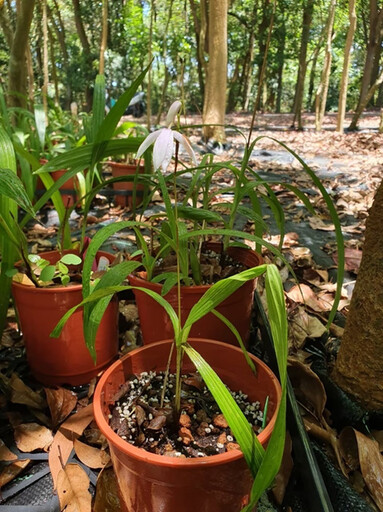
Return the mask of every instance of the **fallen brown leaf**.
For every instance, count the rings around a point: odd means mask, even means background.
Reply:
[[[285,292],[287,297],[294,302],[297,303],[305,304],[309,307],[314,311],[319,312],[326,311],[331,309],[327,301],[321,300],[309,286],[304,284],[294,286],[287,292]]]
[[[294,359],[289,358],[288,363],[288,372],[293,388],[298,400],[305,405],[308,409],[313,411],[317,420],[322,420],[327,397],[323,384],[315,373],[305,364]]]
[[[370,438],[350,427],[346,427],[340,434],[340,444],[343,456],[351,469],[356,469],[359,463],[363,478],[368,489],[379,510],[383,510],[383,457],[380,451],[378,442]]]
[[[17,460],[17,455],[15,454],[10,450],[9,450],[2,439],[0,439],[0,462],[8,462],[10,461]]]
[[[98,448],[93,447],[79,441],[80,440],[74,439],[74,448],[77,456],[82,463],[87,466],[93,469],[97,469],[102,468],[110,461],[110,457],[105,451]]]
[[[52,443],[53,439],[52,431],[43,426],[36,423],[24,423],[15,428],[14,433],[14,439],[19,450],[23,452],[32,452],[39,449],[42,449],[47,452],[49,447]]]
[[[93,419],[93,406],[90,404],[68,418],[61,426],[54,437],[49,454],[49,464],[55,490],[56,489],[57,483],[57,478],[59,473],[68,460],[74,446],[74,440],[78,438]]]
[[[76,394],[71,391],[60,387],[56,389],[48,388],[44,388],[46,395],[49,408],[51,413],[52,423],[53,427],[55,427],[61,423],[72,411],[75,407],[77,402],[77,398]]]
[[[43,409],[46,407],[46,403],[43,397],[38,393],[34,391],[29,387],[14,373],[10,377],[9,382],[11,397],[11,401],[14,403],[27,405],[27,406],[38,409]]]
[[[311,315],[308,315],[303,307],[299,307],[294,312],[293,316],[289,318],[289,335],[295,348],[301,348],[303,345],[307,337],[314,338],[321,337],[326,332],[326,328],[319,319]]]
[[[292,456],[292,440],[290,435],[287,430],[286,434],[284,450],[281,465],[279,470],[275,478],[273,488],[272,486],[272,490],[275,500],[281,506],[285,493],[290,477],[294,464]]]
[[[93,508],[93,512],[120,512],[121,509],[119,497],[116,477],[112,467],[108,467],[103,469],[100,473],[97,482],[95,499]]]
[[[69,464],[64,468],[62,469],[58,475],[57,484],[57,491],[60,503],[60,510],[67,512],[91,512],[91,495],[89,491],[89,478],[83,469],[78,464]]]
[[[31,460],[27,459],[25,460],[19,460],[8,465],[1,470],[0,475],[0,489],[8,483],[12,481],[17,475],[27,467]]]
[[[352,272],[357,274],[359,269],[362,257],[362,250],[346,247],[345,250],[345,270]],[[332,255],[332,257],[335,263],[338,264],[338,254],[337,252]]]

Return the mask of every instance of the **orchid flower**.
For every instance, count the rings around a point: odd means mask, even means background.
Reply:
[[[197,165],[196,156],[188,139],[180,133],[170,128],[174,123],[175,118],[181,107],[181,102],[177,100],[170,106],[166,119],[166,126],[149,134],[140,146],[137,152],[137,158],[141,157],[142,155],[150,145],[154,143],[153,154],[153,164],[156,171],[161,167],[165,173],[173,155],[173,146],[174,138],[183,147],[190,157],[195,165]]]

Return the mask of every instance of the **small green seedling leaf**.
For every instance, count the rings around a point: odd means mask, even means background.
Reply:
[[[51,265],[49,265],[42,269],[40,276],[40,280],[45,282],[50,281],[52,280],[55,274],[56,269],[55,266]]]
[[[82,260],[79,256],[75,254],[70,253],[68,254],[63,255],[60,261],[66,265],[77,265],[81,264]]]
[[[67,266],[61,261],[59,261],[57,267],[58,265],[58,271],[62,274],[67,275],[69,271]]]

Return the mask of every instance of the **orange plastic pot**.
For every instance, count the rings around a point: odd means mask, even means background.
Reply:
[[[62,287],[38,288],[13,282],[12,291],[23,335],[27,358],[31,372],[37,380],[45,385],[61,385],[65,384],[73,386],[86,384],[103,369],[109,365],[116,357],[118,350],[118,302],[116,297],[112,299],[105,312],[96,335],[96,365],[93,361],[85,344],[83,333],[83,314],[82,309],[77,310],[66,323],[59,338],[53,338],[49,336],[53,329],[61,318],[68,310],[82,301],[82,285],[78,284]],[[53,264],[62,256],[58,251],[54,251],[39,254]],[[96,260],[105,255],[112,263],[115,256],[99,251]]]
[[[141,204],[145,188],[144,184],[140,183],[134,184],[134,181],[121,181],[113,183],[113,188],[116,192],[115,199],[116,204],[124,207],[128,207],[132,210]],[[134,177],[137,173],[142,174],[145,172],[145,167],[142,165],[137,166],[136,164],[120,163],[111,161],[107,163],[112,172],[112,177],[120,177],[128,175]],[[134,187],[136,189],[134,194]]]
[[[60,193],[65,207],[70,207],[77,203],[79,199],[76,189],[76,183],[75,178],[69,178],[60,188]],[[66,170],[58,170],[50,173],[53,180],[56,181],[64,175],[66,174]],[[37,194],[39,195],[45,192],[45,187],[42,182],[38,176],[36,187]],[[45,159],[40,159],[41,166],[48,162]]]
[[[153,454],[134,446],[123,440],[109,427],[110,406],[114,405],[114,397],[130,375],[152,370],[162,371],[166,368],[172,341],[167,340],[137,349],[128,354],[105,371],[96,388],[94,396],[94,415],[99,428],[108,441],[121,499],[123,503],[121,510],[125,512],[239,512],[246,503],[252,482],[251,474],[240,450],[233,450],[226,453],[197,459],[174,458]],[[258,438],[264,447],[267,443],[273,430],[281,397],[281,390],[278,380],[268,367],[256,357],[250,355],[257,367],[257,377],[253,374],[246,362],[240,349],[214,340],[189,339],[190,344],[208,361],[224,382],[233,390],[241,390],[247,394],[252,401],[259,400],[262,408],[268,395],[267,425]],[[183,372],[195,371],[194,364],[185,356]],[[174,357],[171,369],[174,369]]]
[[[143,291],[134,290],[137,305],[144,344],[148,344],[173,337],[174,333],[170,319],[163,307]],[[246,345],[249,338],[254,292],[256,284],[256,279],[245,283],[235,292],[216,308],[224,316],[234,324]],[[229,328],[218,318],[214,314],[210,313],[194,324],[189,336],[194,337],[220,340],[230,344],[238,345],[236,338]],[[210,285],[203,285],[199,286],[181,286],[181,314],[182,322],[185,321],[191,309],[210,287]],[[228,247],[228,254],[235,260],[250,268],[263,264],[263,258],[253,250],[235,247]],[[128,277],[129,283],[133,286],[149,289],[161,294],[162,285],[146,281],[146,272],[141,272],[137,275],[132,274]],[[177,287],[173,287],[164,297],[173,307],[177,311],[178,306]],[[222,245],[218,243],[209,243],[207,248],[220,252]]]

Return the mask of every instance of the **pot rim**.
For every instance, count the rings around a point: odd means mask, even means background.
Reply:
[[[94,392],[93,405],[94,417],[99,428],[106,438],[120,450],[125,454],[137,460],[165,467],[172,467],[176,466],[181,468],[200,467],[201,465],[214,467],[221,464],[228,463],[244,458],[242,452],[238,449],[223,453],[206,457],[196,458],[175,458],[151,453],[141,448],[135,446],[124,440],[113,431],[105,417],[101,406],[103,395],[103,390],[108,380],[109,376],[122,367],[122,361],[138,353],[153,349],[160,345],[171,344],[174,340],[165,340],[140,347],[132,351],[114,363],[104,372],[99,381]],[[276,410],[265,428],[257,437],[261,443],[271,435],[275,423],[281,400],[281,388],[278,379],[271,370],[262,360],[251,354],[249,354],[253,361],[263,367],[275,385],[277,403]],[[190,342],[200,342],[214,344],[218,350],[223,347],[243,353],[241,349],[215,340],[195,338],[190,338]]]
[[[56,294],[77,292],[82,290],[82,283],[71,284],[68,286],[63,286],[39,287],[23,284],[12,280],[11,286],[25,290],[27,289],[34,293],[47,293]],[[62,251],[57,250],[50,251],[44,251],[38,254],[39,256],[44,257],[44,255],[49,254],[63,252],[63,253],[72,251],[71,249]],[[113,259],[110,260],[111,263],[116,256],[111,253],[102,250],[98,251],[96,255],[105,256],[111,256]],[[22,264],[22,260],[15,263],[15,267],[18,263]],[[73,252],[77,252],[74,249]]]
[[[163,285],[159,283],[155,283],[146,279],[146,278],[141,276],[146,276],[146,271],[141,271],[139,275],[132,273],[128,275],[128,280],[135,279],[143,283],[149,284],[150,286],[160,294],[160,289],[161,291]],[[197,292],[202,291],[206,292],[212,286],[211,284],[203,285],[192,285],[188,286],[183,284],[181,286],[183,291],[186,293],[193,293]],[[258,265],[262,265],[264,261],[262,255],[250,247],[248,249],[241,247],[232,246],[227,249],[234,249],[240,252],[246,253],[244,252],[251,251],[252,255],[258,257]],[[216,245],[221,245],[221,242],[211,241],[207,244]],[[174,287],[172,287],[169,293]]]

